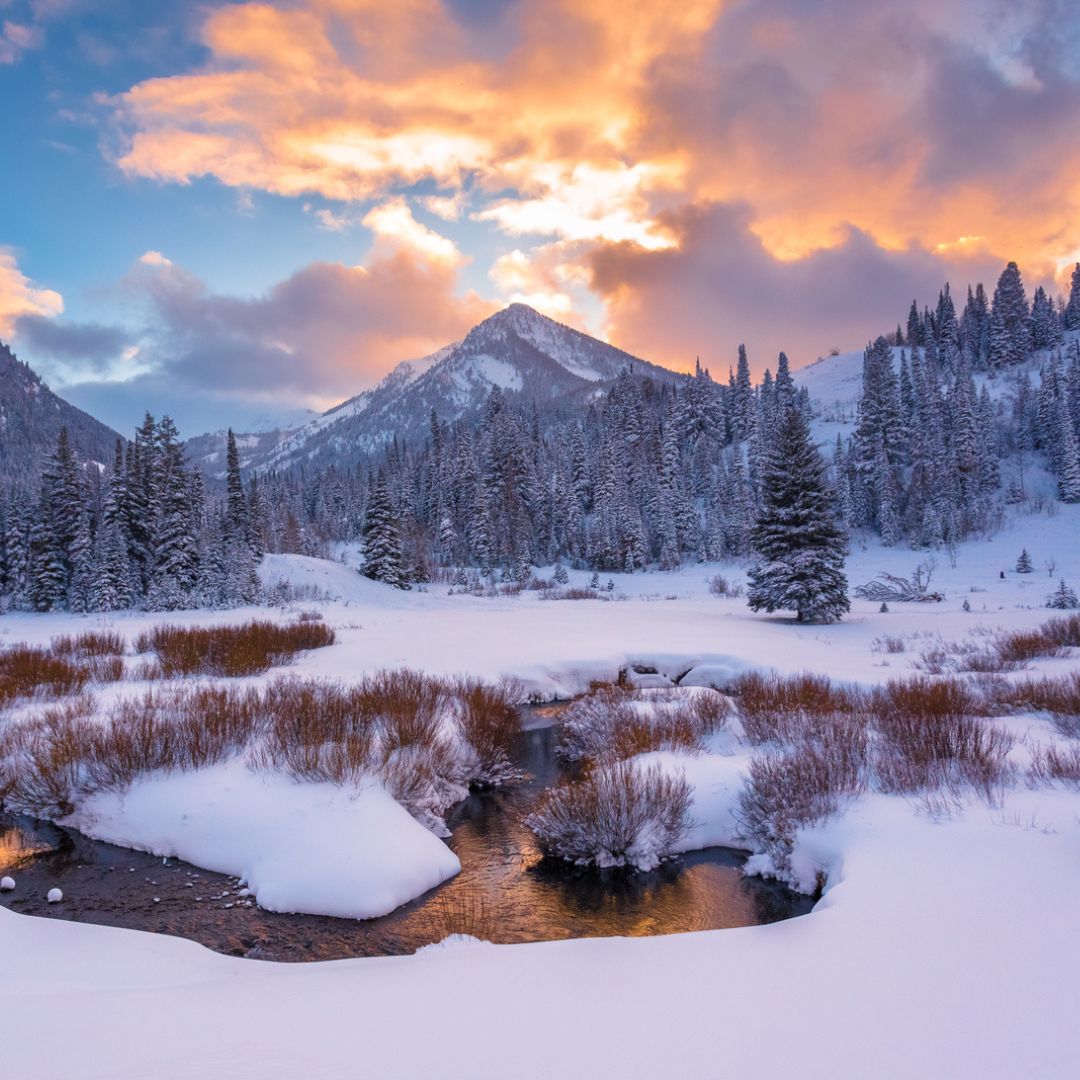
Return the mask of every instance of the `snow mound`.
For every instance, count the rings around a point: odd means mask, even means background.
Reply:
[[[10,891],[15,889],[16,885],[15,880],[9,876],[0,877],[0,891]]]
[[[65,822],[98,839],[168,857],[179,857],[195,865],[244,879],[261,907],[273,911],[357,918],[380,917],[460,872],[460,862],[444,843],[418,823],[377,783],[350,792],[326,783],[299,783],[281,774],[255,774],[240,760],[196,771],[154,776],[136,781],[125,794],[97,792]]]
[[[49,904],[60,903],[63,899],[63,893],[61,889],[54,887],[48,891],[46,899]]]
[[[265,554],[259,566],[258,573],[261,584],[270,589],[283,584],[291,588],[301,601],[306,597],[316,600],[328,600],[351,604],[361,604],[372,607],[401,606],[406,602],[406,593],[365,577],[356,570],[340,562],[294,554]]]

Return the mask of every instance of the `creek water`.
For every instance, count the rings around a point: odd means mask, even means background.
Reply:
[[[237,879],[90,839],[77,832],[31,819],[0,815],[0,873],[15,876],[16,890],[0,893],[0,904],[17,912],[185,936],[223,953],[275,960],[298,961],[409,953],[454,933],[468,933],[500,944],[592,936],[640,936],[761,924],[808,913],[813,901],[783,887],[740,873],[747,853],[721,847],[690,853],[648,873],[585,870],[542,857],[522,820],[536,805],[544,790],[560,779],[563,770],[554,752],[557,730],[551,710],[528,710],[515,757],[528,777],[502,789],[474,793],[450,812],[448,843],[462,863],[460,875],[384,917],[364,921],[266,912],[240,896]],[[63,889],[64,902],[50,905],[45,896],[51,887]]]

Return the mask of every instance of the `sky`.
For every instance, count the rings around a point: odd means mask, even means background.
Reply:
[[[855,349],[904,318],[912,299],[933,305],[943,284],[994,283],[1006,261],[1017,260],[1027,283],[1063,291],[1080,250],[1080,5],[1071,0],[678,0],[629,4],[591,0],[271,0],[238,3],[125,0],[0,0],[0,335],[63,396],[125,433],[148,411],[171,414],[186,435],[230,425],[241,430],[299,408],[324,409],[371,386],[399,361],[431,353],[507,303],[520,300],[654,362],[685,370],[700,362],[724,377],[743,341],[759,375],[784,348],[796,368],[834,349]]]

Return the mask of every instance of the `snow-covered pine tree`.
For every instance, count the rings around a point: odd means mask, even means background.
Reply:
[[[1064,312],[1064,329],[1069,330],[1080,330],[1080,261],[1075,266],[1072,275],[1070,293]]]
[[[999,278],[994,295],[992,309],[995,316],[1000,314],[1008,339],[1008,363],[1020,363],[1025,359],[1031,347],[1031,313],[1019,268],[1016,262],[1009,262]]]
[[[1057,588],[1047,598],[1045,607],[1063,610],[1075,609],[1080,605],[1074,590],[1068,586],[1064,579],[1060,579]]]
[[[844,565],[846,546],[845,536],[833,517],[832,498],[825,481],[825,465],[811,441],[808,423],[801,410],[789,410],[778,430],[776,439],[765,458],[762,470],[761,508],[750,537],[758,559],[749,572],[748,605],[755,611],[795,610],[798,621],[829,622],[837,620],[850,609]]]
[[[409,589],[403,565],[401,540],[395,513],[384,472],[380,472],[370,495],[363,528],[364,575],[370,578],[403,589]]]
[[[1016,572],[1025,574],[1032,573],[1034,568],[1031,557],[1026,548],[1023,548],[1019,556],[1015,568]]]

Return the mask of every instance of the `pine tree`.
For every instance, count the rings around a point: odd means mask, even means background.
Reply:
[[[1026,574],[1033,572],[1033,562],[1025,547],[1021,552],[1015,567],[1016,572]]]
[[[1064,313],[1064,326],[1066,330],[1080,330],[1080,261],[1075,266],[1072,274],[1070,294]]]
[[[843,566],[846,552],[845,537],[832,516],[831,495],[826,486],[824,463],[811,441],[808,423],[800,410],[791,410],[783,421],[762,468],[762,507],[750,536],[758,560],[749,572],[749,606],[756,611],[794,610],[799,621],[835,621],[850,609]]]
[[[380,473],[370,496],[363,528],[364,575],[370,578],[403,589],[409,588],[403,565],[401,539],[384,471]]]
[[[1019,269],[1015,262],[1009,262],[1000,277],[995,290],[992,308],[995,317],[1000,315],[1008,340],[1008,363],[1019,363],[1025,359],[1031,347],[1031,331],[1030,310]]]
[[[1076,609],[1079,605],[1075,591],[1067,585],[1064,579],[1060,579],[1056,590],[1047,597],[1045,607],[1062,610]]]

